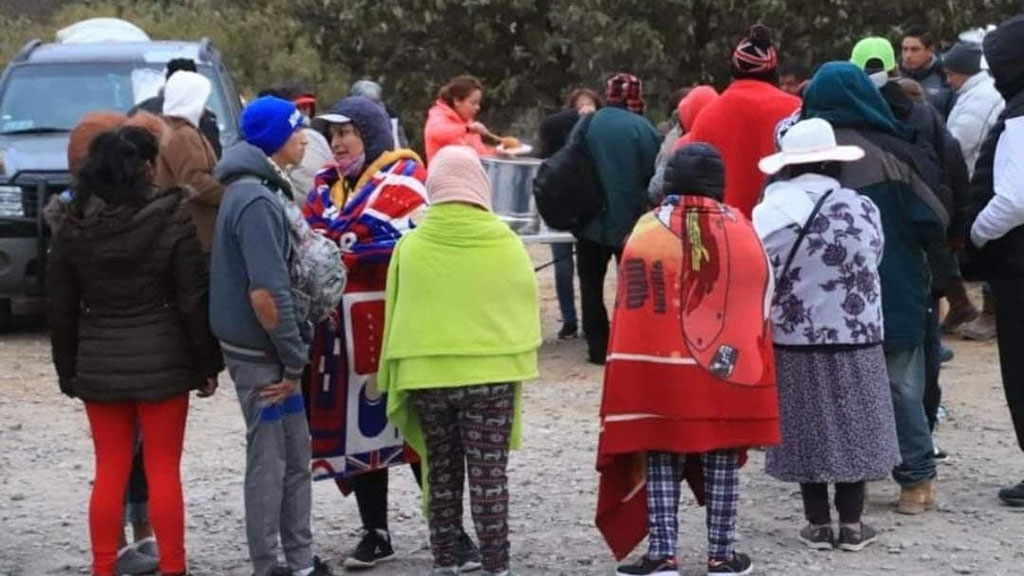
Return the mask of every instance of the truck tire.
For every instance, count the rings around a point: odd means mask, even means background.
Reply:
[[[0,333],[9,332],[13,327],[13,316],[12,303],[11,299],[0,299]]]

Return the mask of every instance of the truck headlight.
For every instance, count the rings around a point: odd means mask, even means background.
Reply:
[[[23,193],[21,187],[15,186],[0,186],[0,217],[17,218],[24,218]]]

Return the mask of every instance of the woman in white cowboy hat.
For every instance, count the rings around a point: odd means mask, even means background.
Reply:
[[[859,161],[866,153],[857,146],[837,146],[831,124],[817,117],[794,124],[781,140],[781,152],[760,160],[760,171],[776,177],[753,212],[753,223],[766,248],[774,270],[776,286],[772,310],[783,445],[767,450],[766,472],[779,480],[800,483],[807,525],[798,536],[810,548],[859,551],[877,539],[875,530],[861,523],[865,481],[884,478],[900,460],[893,408],[883,349],[883,320],[878,265],[883,253],[883,236],[879,210],[869,198],[842,186],[837,179],[843,163]],[[838,536],[833,528],[827,485],[835,483],[839,525]]]

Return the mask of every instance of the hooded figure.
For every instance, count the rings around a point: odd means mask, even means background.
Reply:
[[[224,188],[212,175],[217,162],[217,157],[209,142],[197,129],[211,91],[210,81],[196,72],[180,71],[170,76],[165,87],[163,113],[170,130],[164,143],[158,160],[156,184],[161,188],[177,186],[185,189],[189,197],[188,206],[194,220],[204,252],[210,253],[215,223]]]
[[[1024,363],[1018,345],[1024,337],[1024,287],[1024,173],[1021,161],[1024,156],[1024,16],[1017,16],[1007,21],[984,37],[984,52],[997,88],[1007,103],[999,122],[991,130],[982,147],[972,184],[972,196],[978,215],[970,230],[971,243],[980,250],[979,268],[991,284],[996,303],[996,319],[1002,379],[1019,446],[1024,449]],[[999,492],[1000,499],[1009,505],[1024,506],[1024,481]]]
[[[688,136],[688,142],[708,142],[720,151],[726,168],[725,203],[735,207],[748,218],[760,197],[765,178],[757,168],[757,162],[763,157],[775,151],[775,130],[780,121],[800,108],[800,99],[784,92],[776,86],[778,61],[769,30],[759,25],[753,27],[737,46],[731,62],[734,80],[718,99],[704,108],[697,118]]]
[[[843,164],[836,179],[842,186],[869,197],[879,210],[885,242],[883,257],[879,267],[884,324],[884,348],[899,435],[902,463],[894,469],[893,476],[902,488],[898,511],[907,514],[919,514],[933,506],[932,481],[936,474],[932,440],[923,402],[925,385],[923,348],[926,322],[932,291],[927,253],[946,244],[945,234],[950,217],[935,192],[940,182],[938,167],[925,151],[902,138],[891,110],[867,75],[855,65],[844,62],[830,62],[819,68],[805,94],[802,114],[804,119],[822,118],[834,126],[837,144],[857,146],[866,152],[862,160]]]
[[[379,83],[371,80],[364,79],[356,82],[352,85],[349,96],[362,96],[378,104],[384,108],[390,119],[395,149],[409,148],[409,143],[398,112],[392,109],[383,99],[383,89]]]
[[[216,115],[207,107],[201,115],[199,122],[199,129],[213,149],[218,160],[222,153],[222,146],[220,138],[220,130]],[[134,117],[138,112],[143,111],[158,116],[163,115],[164,99],[164,87],[162,87],[159,94],[141,102],[128,112],[128,117]],[[167,63],[166,80],[180,72],[197,72],[196,61],[186,58],[174,58]]]
[[[726,169],[718,152],[708,144],[694,142],[678,150],[665,168],[665,201],[638,221],[623,252],[617,301],[605,373],[597,467],[600,477],[596,523],[617,559],[625,557],[650,532],[649,551],[637,564],[620,567],[618,575],[676,573],[677,516],[681,477],[685,476],[699,503],[707,504],[708,573],[742,574],[751,568],[750,558],[733,550],[739,491],[738,471],[748,446],[774,445],[780,441],[772,343],[768,317],[773,285],[768,260],[750,222],[734,208],[722,203]]]
[[[355,490],[365,533],[353,554],[344,560],[346,568],[369,568],[394,556],[388,521],[388,468],[418,461],[386,414],[386,402],[376,384],[383,326],[387,269],[398,241],[416,226],[427,203],[426,171],[419,157],[411,150],[395,149],[390,123],[384,108],[366,97],[352,96],[339,100],[328,113],[316,118],[315,123],[324,126],[335,157],[317,173],[313,190],[308,196],[302,212],[311,227],[338,244],[349,279],[334,320],[317,326],[312,349],[312,365],[303,384],[308,392],[310,425],[317,433],[312,446],[312,466],[316,479],[334,479],[344,495]],[[460,549],[459,566],[474,558],[475,548],[466,537],[465,557]],[[359,467],[352,462],[366,462]]]

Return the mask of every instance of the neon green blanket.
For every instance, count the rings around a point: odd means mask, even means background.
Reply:
[[[541,344],[537,281],[528,255],[519,237],[493,214],[464,204],[441,204],[430,207],[421,225],[402,238],[392,254],[387,281],[385,322],[382,353],[378,375],[378,387],[388,394],[388,417],[402,433],[407,443],[426,461],[426,448],[420,424],[409,395],[412,390],[526,381],[537,377],[537,350]],[[517,386],[511,447],[517,448],[521,439],[520,390]]]

